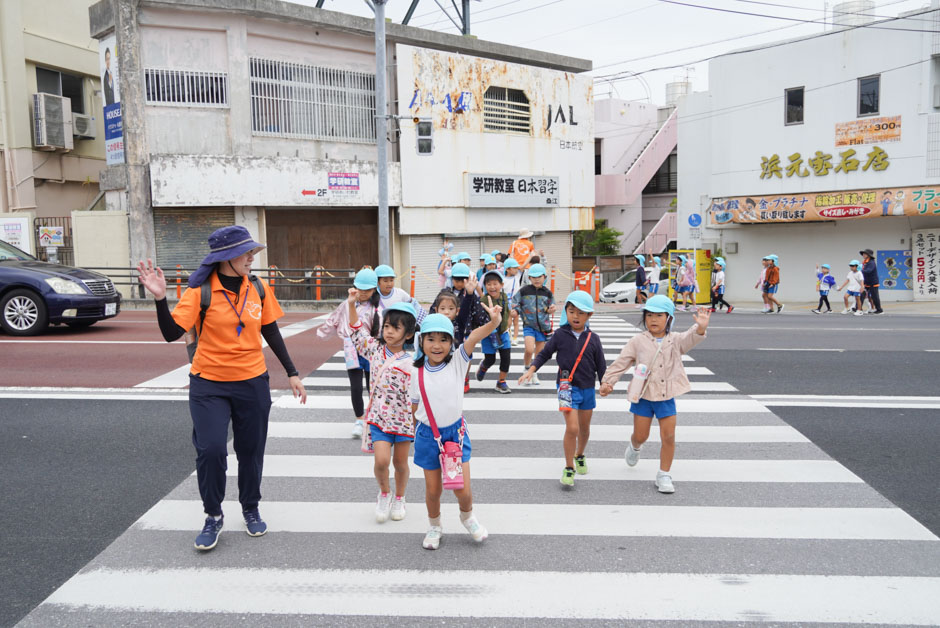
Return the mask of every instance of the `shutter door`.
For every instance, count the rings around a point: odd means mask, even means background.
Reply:
[[[218,228],[234,224],[234,210],[230,208],[201,209],[197,208],[173,209],[155,209],[153,211],[157,264],[164,269],[174,269],[178,263],[187,269],[196,269],[204,257],[209,253],[208,236]]]
[[[439,292],[440,288],[437,272],[439,258],[438,254],[444,241],[438,236],[424,235],[410,235],[409,240],[409,247],[410,263],[416,267],[415,290],[415,296],[421,303],[429,305]],[[399,287],[407,291],[410,289],[410,268],[396,269],[408,273],[400,283]]]
[[[550,279],[551,265],[556,267],[555,297],[558,302],[562,300],[572,291],[572,281],[566,278],[572,276],[572,257],[571,253],[572,241],[570,232],[549,232],[533,238],[536,249],[544,250]]]

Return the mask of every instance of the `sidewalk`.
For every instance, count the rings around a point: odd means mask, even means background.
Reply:
[[[940,302],[881,302],[886,316],[891,315],[924,316],[940,316]],[[790,315],[797,314],[815,316],[811,311],[817,306],[817,301],[807,302],[784,301],[785,308],[781,315]],[[606,314],[615,313],[629,313],[638,311],[634,304],[620,303],[616,304],[598,303],[595,306],[597,312]],[[734,314],[750,314],[761,313],[763,303],[758,301],[749,302],[734,302]],[[833,310],[833,315],[838,315],[842,308],[842,303],[840,299],[838,305],[832,300]]]

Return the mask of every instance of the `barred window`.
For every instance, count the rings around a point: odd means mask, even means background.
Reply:
[[[212,72],[147,68],[144,73],[146,103],[156,105],[168,105],[210,107],[228,107],[227,74],[222,72]]]
[[[529,101],[524,92],[519,90],[494,86],[489,86],[484,95],[484,130],[502,132],[526,134],[531,134],[531,109]]]
[[[366,73],[255,58],[250,58],[250,67],[252,131],[257,135],[312,139],[328,139],[360,143],[375,143],[375,75]]]

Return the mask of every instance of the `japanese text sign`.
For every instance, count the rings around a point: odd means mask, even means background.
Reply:
[[[940,283],[940,229],[924,229],[912,231],[912,259],[914,278],[913,288],[915,301],[940,301],[940,291],[938,287]]]
[[[803,178],[812,175],[816,177],[826,176],[833,172],[846,174],[860,170],[878,172],[886,170],[890,164],[888,154],[880,147],[874,145],[864,156],[851,148],[839,152],[836,159],[832,154],[817,150],[814,155],[804,157],[801,153],[797,152],[787,156],[788,164],[782,165],[780,155],[762,156],[760,166],[761,170],[760,179],[778,179],[794,177]],[[863,161],[857,157],[865,157]]]
[[[496,208],[519,207],[557,207],[559,203],[559,177],[511,175],[477,174],[468,173],[467,179],[469,207],[489,207]]]
[[[891,117],[864,118],[835,124],[835,147],[892,142],[901,141],[901,115]]]

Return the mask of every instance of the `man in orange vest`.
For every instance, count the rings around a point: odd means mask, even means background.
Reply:
[[[514,258],[524,270],[528,268],[532,257],[535,251],[534,243],[529,239],[534,235],[532,231],[527,228],[520,230],[518,238],[512,244],[508,252],[510,256]]]

